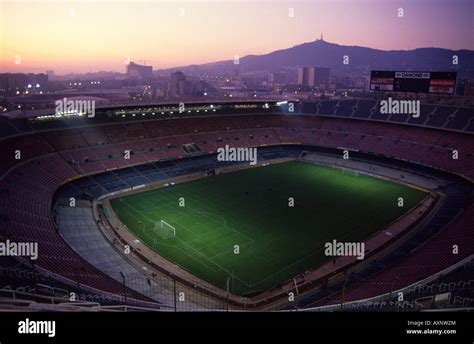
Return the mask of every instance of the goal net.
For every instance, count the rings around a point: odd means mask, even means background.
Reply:
[[[155,223],[154,230],[154,232],[164,239],[168,239],[176,236],[176,232],[175,228],[163,220],[159,220],[161,221]]]

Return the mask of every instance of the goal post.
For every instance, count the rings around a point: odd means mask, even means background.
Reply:
[[[165,221],[161,219],[161,220],[155,223],[154,229],[155,233],[159,235],[160,237],[164,239],[168,239],[176,236],[176,231],[175,227],[174,227]]]
[[[166,228],[172,232],[174,237],[176,234],[176,232],[175,227],[172,226],[165,221],[164,220],[160,220],[160,225],[162,228]]]

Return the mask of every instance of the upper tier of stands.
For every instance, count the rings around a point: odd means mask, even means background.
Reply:
[[[444,129],[474,133],[474,108],[427,104],[421,104],[419,118],[404,114],[381,114],[379,101],[364,99],[348,99],[346,100],[323,100],[311,102],[303,102],[301,108],[302,114],[315,114],[323,116],[330,116],[382,121],[411,125],[416,125]]]
[[[239,104],[219,104],[210,108],[208,104],[189,104],[187,108],[192,109],[181,113],[177,110],[179,105],[169,105],[158,104],[147,107],[143,105],[121,108],[112,107],[98,108],[94,119],[78,118],[67,121],[59,119],[51,120],[37,120],[33,118],[10,118],[0,115],[0,139],[8,137],[26,134],[36,131],[64,129],[70,127],[76,127],[114,123],[124,123],[136,121],[135,115],[142,115],[141,120],[153,122],[156,118],[173,120],[180,118],[188,118],[199,117],[203,115],[223,116],[252,113],[261,115],[286,113],[291,114],[297,113],[302,114],[341,117],[368,120],[383,121],[407,125],[414,125],[453,131],[459,131],[469,133],[474,133],[474,107],[464,107],[435,104],[421,104],[419,118],[408,115],[396,114],[389,115],[380,113],[380,101],[372,99],[345,99],[343,100],[323,100],[295,102],[295,111],[290,113],[287,105],[278,105],[274,102],[269,102],[268,107],[262,107],[262,102],[254,104],[250,102]],[[245,107],[253,104],[255,107]]]

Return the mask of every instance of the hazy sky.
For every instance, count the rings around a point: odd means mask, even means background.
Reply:
[[[261,54],[315,40],[322,31],[325,40],[343,45],[358,45],[387,50],[410,49],[421,47],[440,47],[454,49],[474,49],[474,0],[374,0],[248,1],[133,1],[82,0],[78,1],[0,0],[0,72],[42,72],[51,69],[58,73],[97,71],[102,70],[124,72],[124,59],[128,57],[135,62],[145,61],[156,69],[167,67],[232,59],[236,55]],[[398,8],[403,8],[403,18],[398,17]]]

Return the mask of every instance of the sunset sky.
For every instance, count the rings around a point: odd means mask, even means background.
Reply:
[[[387,50],[410,49],[421,47],[440,47],[452,49],[474,49],[474,0],[379,0],[245,1],[107,1],[46,1],[0,0],[0,72],[43,72],[51,69],[58,73],[108,71],[125,72],[124,58],[128,57],[133,61],[153,65],[154,69],[232,59],[234,55],[261,54],[315,40],[323,33],[325,40],[343,45],[358,45]],[[404,8],[404,18],[397,16],[397,8]],[[294,9],[294,17],[289,16],[290,8]]]

